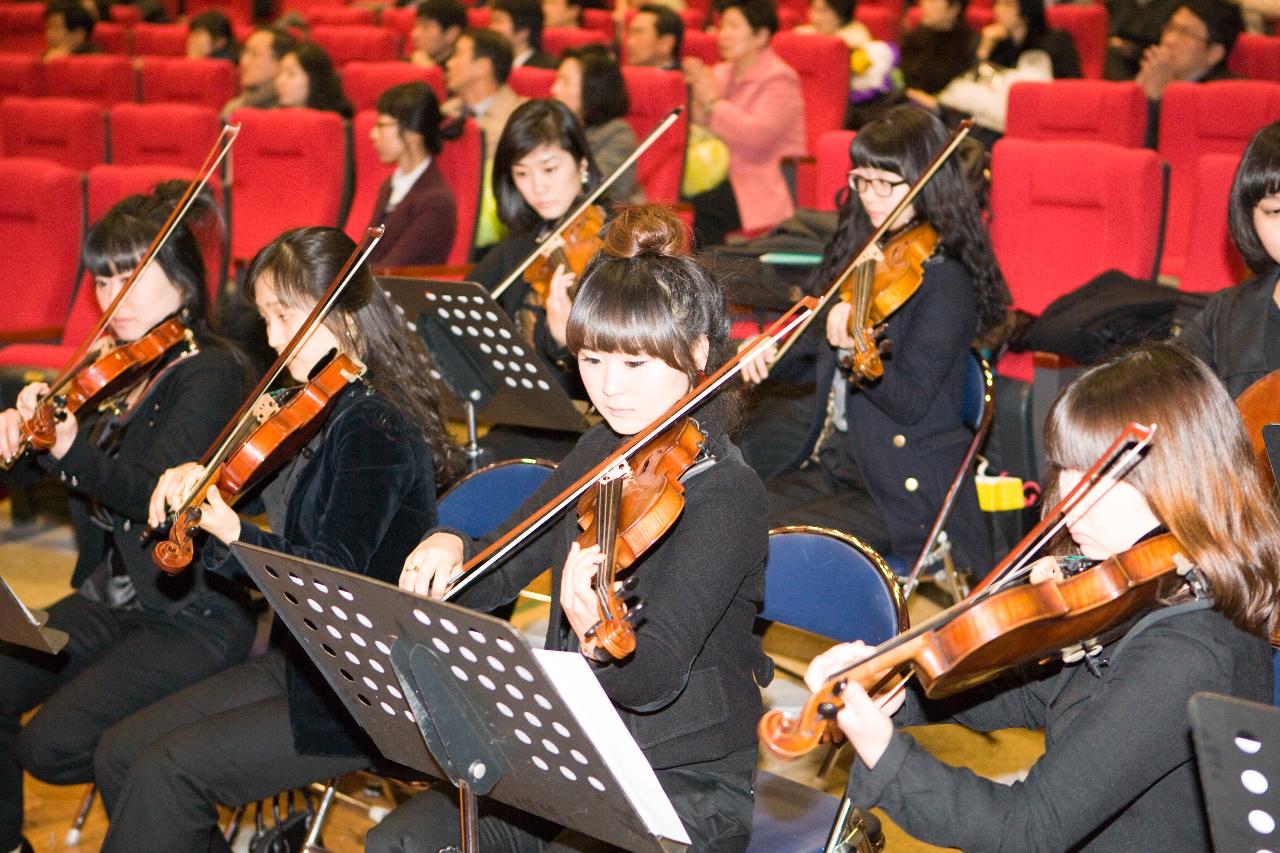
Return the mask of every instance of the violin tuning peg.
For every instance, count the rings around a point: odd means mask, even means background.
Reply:
[[[592,639],[595,637],[598,626],[599,628],[599,623],[598,623],[587,630],[584,635],[584,639]]]
[[[645,602],[642,600],[637,600],[635,604],[630,606],[626,615],[626,618],[633,626],[637,624],[637,620],[639,613],[645,608]]]
[[[882,339],[877,346],[878,352],[883,355],[891,354],[894,346],[893,341],[886,339]]]
[[[628,592],[633,591],[636,587],[638,583],[638,576],[634,574],[622,581],[622,589]]]

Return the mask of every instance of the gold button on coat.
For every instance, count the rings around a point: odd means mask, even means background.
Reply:
[[[909,492],[915,492],[919,486],[918,480],[913,477],[909,477],[904,482],[904,488]]]
[[[900,434],[895,434],[892,438],[892,443],[895,447],[900,448],[904,447],[906,443],[906,439],[904,435]]]

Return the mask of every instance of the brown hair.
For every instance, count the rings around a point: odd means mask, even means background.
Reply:
[[[1206,365],[1175,344],[1152,344],[1130,351],[1088,370],[1062,392],[1051,408],[1045,427],[1046,453],[1051,466],[1049,498],[1053,499],[1060,470],[1087,470],[1130,420],[1159,426],[1146,455],[1124,479],[1144,495],[1156,516],[1183,545],[1212,585],[1217,607],[1241,629],[1259,635],[1274,635],[1280,626],[1280,522],[1273,496],[1265,489],[1239,415],[1224,387]]]

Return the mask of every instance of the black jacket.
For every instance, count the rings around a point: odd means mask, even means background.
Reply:
[[[209,594],[198,566],[172,577],[160,572],[150,558],[154,542],[142,543],[139,537],[146,525],[150,498],[160,474],[170,467],[195,459],[205,452],[240,403],[244,392],[244,370],[230,350],[206,345],[198,354],[171,362],[133,409],[121,418],[110,443],[115,445],[114,451],[103,450],[91,438],[98,415],[82,415],[76,439],[61,461],[42,453],[36,463],[71,487],[70,510],[79,550],[71,584],[78,588],[108,557],[112,540],[134,585],[139,603],[148,610],[174,613],[190,604],[193,596]],[[91,499],[98,501],[111,517],[112,530],[106,530],[92,519]]]
[[[1280,274],[1280,265],[1266,275],[1213,294],[1200,314],[1182,330],[1178,340],[1194,354],[1206,362],[1223,381],[1232,397],[1236,397],[1257,380],[1279,368],[1280,364],[1268,364],[1266,358],[1265,333],[1275,287]]]
[[[766,503],[761,483],[726,437],[715,438],[715,427],[710,440],[717,463],[685,481],[685,507],[674,527],[629,570],[638,579],[634,594],[645,602],[634,653],[624,661],[595,668],[595,673],[652,766],[661,769],[715,761],[756,744],[756,725],[762,709],[757,683],[767,684],[772,670],[751,628],[763,602],[767,534]],[[545,648],[575,651],[578,641],[560,607],[558,598],[564,561],[579,529],[572,511],[541,532],[501,566],[462,591],[456,603],[487,610],[513,600],[526,584],[550,566],[553,593]],[[612,452],[620,439],[603,424],[587,432],[542,487],[496,530],[495,537],[529,515]],[[465,538],[468,558],[477,553],[478,544]]]
[[[988,58],[991,63],[1008,68],[1016,67],[1018,60],[1023,52],[1030,50],[1042,50],[1050,57],[1053,79],[1080,78],[1081,74],[1079,59],[1074,43],[1066,32],[1054,29],[1045,29],[1035,38],[1028,38],[1019,44],[1009,39],[1004,39],[995,44]]]
[[[1186,705],[1193,692],[1208,691],[1271,703],[1273,678],[1270,647],[1264,639],[1241,632],[1216,610],[1194,609],[1162,617],[1143,631],[1102,652],[1110,661],[1095,674],[1082,664],[1038,668],[1024,684],[970,691],[945,703],[919,703],[913,693],[894,721],[899,726],[951,720],[980,731],[1017,727],[1045,729],[1046,750],[1023,781],[1007,786],[939,762],[905,733],[898,731],[872,771],[857,759],[848,783],[852,800],[863,807],[880,806],[909,833],[930,843],[977,851],[1151,851],[1196,853],[1211,849],[1194,756]]]
[[[268,532],[245,520],[241,524],[240,541],[396,583],[404,560],[436,518],[434,470],[430,450],[416,427],[378,394],[359,382],[345,390],[318,437],[265,486],[261,501],[242,504],[237,508],[250,513],[265,507],[273,532]],[[295,746],[300,752],[315,754],[359,754],[364,735],[291,636],[286,644],[289,661],[287,686]],[[208,536],[201,547],[208,568],[234,575],[240,567],[221,543]]]

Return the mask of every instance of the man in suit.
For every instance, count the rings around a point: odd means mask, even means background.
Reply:
[[[513,67],[525,67],[553,69],[557,66],[556,58],[542,50],[541,41],[544,24],[543,8],[539,0],[497,0],[492,5],[490,29],[506,37],[511,43],[513,51]]]

